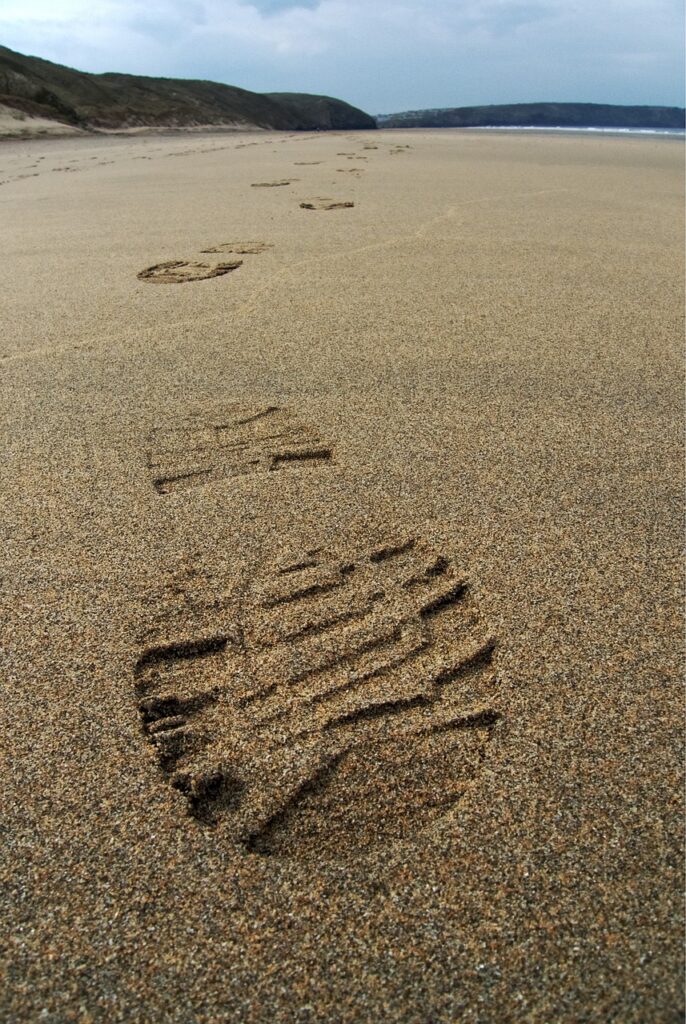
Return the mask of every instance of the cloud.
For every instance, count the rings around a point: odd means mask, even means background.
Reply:
[[[496,35],[500,35],[514,32],[523,27],[548,19],[554,18],[556,13],[549,4],[534,2],[507,2],[509,3],[487,4],[483,5],[480,20],[480,24]]]
[[[243,2],[257,9],[259,12],[268,16],[281,13],[288,10],[297,8],[310,9],[315,9],[319,7],[321,0],[243,0]]]
[[[310,91],[339,95],[373,112],[437,106],[548,99],[608,102],[681,103],[683,92],[683,10],[676,0],[554,0],[219,0],[102,0],[0,0],[0,38],[10,47],[86,70],[215,79],[258,91]]]

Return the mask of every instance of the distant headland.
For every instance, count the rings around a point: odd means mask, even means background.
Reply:
[[[542,103],[492,105],[418,110],[376,116],[379,128],[500,127],[584,128],[677,130],[685,130],[685,108],[658,106],[633,106],[585,103]]]

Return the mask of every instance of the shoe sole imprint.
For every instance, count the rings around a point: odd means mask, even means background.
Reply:
[[[332,857],[414,835],[454,807],[477,778],[501,714],[496,708],[499,688],[494,665],[495,642],[482,623],[468,584],[447,559],[419,540],[409,539],[361,551],[312,550],[255,578],[239,607],[219,578],[192,565],[152,602],[161,616],[135,666],[135,686],[142,726],[171,785],[185,795],[192,817],[254,851],[282,855]]]

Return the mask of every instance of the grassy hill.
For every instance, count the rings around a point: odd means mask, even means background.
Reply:
[[[376,119],[380,128],[440,127],[573,127],[684,129],[684,109],[676,107],[646,106],[633,106],[575,103],[533,103],[419,110],[380,116]]]
[[[210,81],[155,78],[114,73],[89,74],[0,47],[0,104],[22,111],[27,114],[90,130],[150,127],[183,127],[203,125],[253,126],[283,130],[346,128],[375,128],[374,119],[342,101],[328,97],[299,94],[283,94],[265,95]]]
[[[326,96],[292,93],[268,93],[267,96],[296,117],[308,123],[312,127],[323,129],[341,129],[376,128],[376,122],[374,118],[339,100]]]

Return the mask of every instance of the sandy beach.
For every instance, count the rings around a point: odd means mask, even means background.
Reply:
[[[3,569],[1,594],[3,983],[0,1019],[9,1022],[480,1022],[677,1022],[682,1020],[682,793],[683,147],[673,139],[417,130],[289,135],[254,131],[0,141],[2,460]]]

